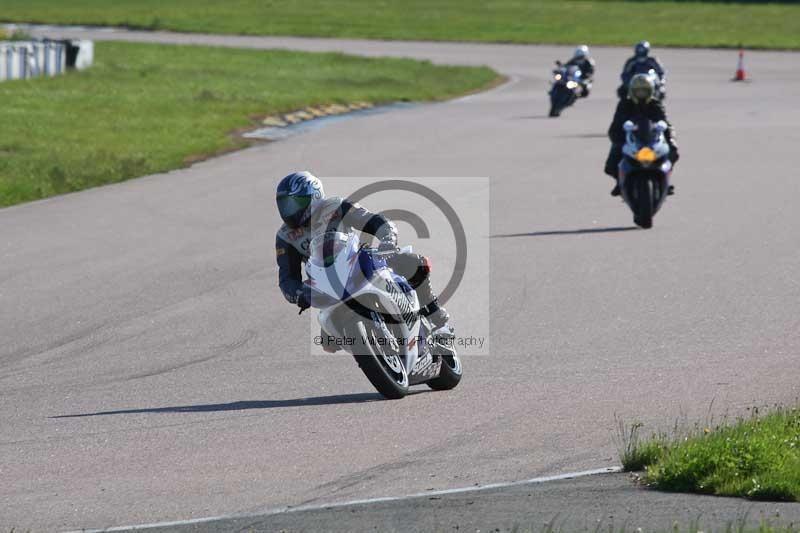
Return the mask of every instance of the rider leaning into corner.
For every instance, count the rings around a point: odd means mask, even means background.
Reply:
[[[622,157],[622,148],[626,140],[626,133],[623,125],[628,120],[635,122],[642,118],[646,118],[653,122],[665,121],[668,127],[664,134],[670,149],[669,159],[674,163],[679,159],[678,147],[675,141],[675,132],[667,118],[665,109],[662,102],[654,98],[655,86],[652,77],[646,74],[636,74],[631,80],[629,86],[628,97],[619,101],[611,124],[607,132],[612,144],[605,166],[605,173],[612,177],[617,183],[611,192],[611,196],[620,196],[620,190],[618,181],[618,167]],[[673,194],[674,188],[670,186],[669,194]]]
[[[595,65],[595,61],[590,55],[588,46],[584,45],[580,45],[576,49],[571,59],[566,62],[564,66],[576,66],[582,72],[582,81],[581,79],[582,92],[581,97],[587,97],[590,91]]]
[[[309,258],[309,244],[313,238],[327,231],[350,233],[353,229],[375,236],[379,242],[379,251],[397,251],[397,230],[395,225],[381,214],[372,213],[360,205],[339,197],[325,197],[323,186],[320,180],[309,172],[303,171],[293,173],[283,178],[278,185],[276,196],[278,210],[284,223],[278,231],[276,237],[276,255],[279,271],[279,286],[287,301],[298,306],[302,310],[311,306],[310,290],[303,282],[302,264]],[[427,258],[416,254],[400,252],[387,256],[387,265],[400,275],[406,278],[419,297],[422,315],[428,317],[435,332],[448,326],[449,314],[440,304],[430,285],[430,265]]]
[[[656,57],[650,55],[650,43],[645,40],[636,44],[634,48],[634,55],[625,62],[620,76],[622,82],[618,89],[618,98],[623,99],[627,96],[630,82],[635,75],[647,73],[649,70],[653,69],[660,80],[662,85],[666,82],[665,76],[666,72],[662,65]]]

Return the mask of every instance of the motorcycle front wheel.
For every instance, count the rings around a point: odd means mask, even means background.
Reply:
[[[450,390],[455,388],[460,382],[462,375],[462,369],[460,360],[454,352],[452,355],[441,355],[442,361],[440,375],[426,383],[432,390]]]
[[[634,223],[642,228],[647,229],[652,228],[652,220],[654,215],[655,207],[654,189],[652,180],[641,178],[636,181],[635,187],[636,203],[634,210]]]
[[[353,355],[359,366],[370,382],[381,395],[388,399],[401,399],[409,393],[409,382],[408,373],[399,355],[391,354],[387,346],[381,342],[382,336],[373,325],[359,321],[356,325],[356,337]]]

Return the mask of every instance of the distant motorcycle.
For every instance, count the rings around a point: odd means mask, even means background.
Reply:
[[[668,125],[663,121],[653,123],[645,118],[636,123],[627,120],[623,126],[626,136],[626,142],[623,147],[623,157],[619,164],[619,184],[622,197],[633,213],[635,224],[646,229],[651,228],[654,216],[662,206],[668,194],[673,165],[669,158],[670,148],[665,136]]]
[[[378,392],[388,399],[399,399],[408,394],[410,386],[423,383],[436,390],[454,389],[462,378],[462,366],[455,349],[454,335],[438,331],[434,337],[432,324],[421,314],[417,295],[405,279],[386,265],[386,257],[397,252],[385,252],[361,246],[357,235],[338,232],[326,232],[312,240],[306,272],[309,278],[305,283],[311,290],[311,305],[319,310],[318,319],[322,329],[321,338],[333,344],[331,351],[343,349],[354,356],[360,368]],[[409,246],[401,251],[411,252]]]
[[[553,70],[553,78],[549,92],[551,105],[549,115],[551,117],[558,117],[564,109],[574,104],[578,97],[583,94],[582,77],[582,73],[578,67],[574,65],[565,66],[560,63],[560,61],[556,61],[557,68]]]

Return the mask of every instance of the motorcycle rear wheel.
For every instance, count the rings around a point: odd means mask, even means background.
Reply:
[[[381,345],[376,341],[382,337],[371,324],[366,324],[360,320],[356,325],[356,345],[354,349],[354,357],[359,366],[370,382],[381,395],[388,399],[401,399],[409,393],[409,380],[407,371],[398,357],[397,364],[391,365],[386,358],[397,357],[386,353],[386,347]]]

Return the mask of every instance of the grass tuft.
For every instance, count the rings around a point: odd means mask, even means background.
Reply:
[[[635,422],[628,425],[620,418],[615,415],[615,419],[617,427],[617,436],[618,450],[624,471],[641,471],[658,460],[664,453],[667,443],[667,434],[654,434],[646,439],[642,438],[641,431],[644,426],[641,422]]]
[[[634,527],[624,525],[616,527],[613,521],[605,522],[599,519],[592,530],[587,526],[578,529],[574,524],[566,525],[564,520],[558,520],[558,515],[542,525],[523,527],[519,525],[513,526],[510,531],[514,533],[571,533],[575,531],[582,531],[596,533],[641,533],[645,531],[657,533],[701,533],[705,532],[746,533],[800,533],[800,527],[794,524],[780,524],[764,518],[757,522],[748,519],[748,514],[746,513],[735,520],[730,520],[720,526],[707,524],[699,517],[689,520],[688,524],[676,520],[671,528],[665,529]],[[496,527],[495,532],[501,529]]]
[[[735,496],[758,500],[800,502],[800,409],[778,408],[763,416],[755,409],[750,417],[737,419],[734,423],[724,423],[711,427],[697,427],[685,435],[657,435],[643,441],[639,435],[642,426],[638,424],[627,426],[617,421],[624,444],[619,451],[625,470],[646,470],[644,480],[649,486],[667,491],[703,493],[724,496]]]

